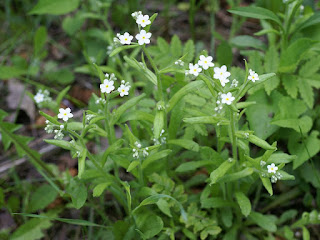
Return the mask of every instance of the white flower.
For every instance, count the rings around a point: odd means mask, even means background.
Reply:
[[[258,79],[259,81],[259,77],[257,73],[254,73],[256,72],[250,69],[249,72],[249,74],[248,79],[252,81],[253,82],[257,81]]]
[[[189,65],[189,74],[193,74],[194,76],[198,76],[199,74],[202,70],[199,66],[198,64],[194,64],[194,66],[191,62]]]
[[[133,38],[133,36],[132,36],[127,32],[123,33],[125,34],[119,36],[119,39],[121,44],[125,44],[130,45]]]
[[[71,110],[70,108],[65,108],[67,109],[60,108],[59,111],[58,117],[59,119],[63,119],[63,121],[68,121],[68,119],[73,117],[73,113],[72,115]]]
[[[137,38],[138,42],[139,45],[148,44],[150,43],[150,39],[152,34],[149,32],[144,31],[146,30],[141,30],[139,34],[136,35],[136,40]]]
[[[214,63],[212,63],[213,58],[210,56],[206,57],[203,55],[201,55],[200,58],[199,62],[198,60],[198,65],[200,65],[203,69],[207,70],[209,67],[213,67],[214,65]]]
[[[136,21],[136,23],[142,27],[146,27],[147,25],[151,24],[151,20],[150,22],[149,17],[148,15],[144,15],[140,14],[142,15],[138,15]]]
[[[143,14],[142,13],[141,11],[138,11],[134,12],[130,15],[135,19],[139,18],[137,17]]]
[[[119,88],[117,89],[120,94],[121,97],[125,96],[123,95],[127,95],[129,94],[128,91],[130,90],[130,86],[122,84],[121,84]]]
[[[230,92],[226,93],[228,94],[221,94],[221,102],[225,104],[230,105],[235,98],[234,98]]]
[[[34,96],[34,98],[35,102],[39,104],[40,103],[44,101],[44,94],[43,94],[39,92]]]
[[[222,66],[220,67],[222,68],[216,67],[214,69],[214,77],[215,79],[219,79],[221,83],[222,86],[225,86],[225,83],[229,82],[229,80],[227,78],[231,75],[230,72],[227,71],[227,67],[224,65]]]
[[[63,130],[64,129],[64,125],[60,125],[60,129]]]
[[[277,165],[276,167],[274,163],[271,164],[267,166],[268,170],[268,173],[276,173],[276,172],[278,169]]]
[[[103,83],[104,84],[100,84],[100,88],[102,93],[109,93],[115,89],[114,85],[114,81],[110,81],[106,79],[105,79]]]

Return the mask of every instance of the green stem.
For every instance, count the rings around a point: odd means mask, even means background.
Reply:
[[[142,165],[141,159],[139,156],[139,175],[140,185],[142,186],[146,185],[144,183],[144,179]]]
[[[234,113],[231,108],[230,111],[230,126],[231,134],[230,138],[232,145],[232,150],[233,158],[236,162],[237,160],[237,139],[235,133],[235,124]]]

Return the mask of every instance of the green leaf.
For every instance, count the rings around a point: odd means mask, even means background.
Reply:
[[[293,169],[295,169],[302,165],[302,164],[310,158],[316,155],[320,150],[320,141],[318,137],[319,133],[318,131],[312,131],[310,135],[306,138],[297,133],[289,137],[288,147],[290,154],[296,155],[297,157],[293,162]]]
[[[250,214],[251,210],[251,203],[247,196],[242,192],[236,192],[235,195],[235,197],[238,203],[240,208],[243,215],[247,217]]]
[[[271,20],[275,22],[280,26],[282,26],[282,24],[279,18],[271,11],[265,8],[258,7],[254,7],[250,6],[252,7],[239,7],[233,8],[229,10],[228,11],[234,14],[239,15],[245,17],[255,18],[260,19],[264,19]]]
[[[271,196],[273,195],[273,191],[271,182],[269,178],[263,177],[260,176],[261,182],[262,180],[263,185],[268,192]]]
[[[113,111],[112,114],[111,125],[116,124],[119,119],[124,112],[129,109],[136,105],[140,100],[146,96],[145,92],[144,94],[143,92],[142,94],[127,101],[122,105],[118,108]]]
[[[45,76],[48,80],[48,81],[55,82],[59,83],[64,85],[69,84],[73,82],[75,78],[74,74],[69,69],[65,68],[63,69],[59,69],[59,70],[46,73]]]
[[[195,170],[200,167],[207,166],[205,165],[210,165],[214,164],[214,162],[210,160],[203,160],[199,161],[194,161],[183,163],[174,171],[179,172],[185,172]]]
[[[106,183],[101,183],[94,187],[93,192],[93,197],[97,197],[101,196],[101,195],[106,188],[112,184],[112,182],[104,182]]]
[[[143,162],[142,165],[142,169],[144,169],[150,164],[169,155],[172,151],[173,150],[167,149],[166,149],[148,156]]]
[[[282,82],[284,87],[288,94],[289,95],[293,98],[297,98],[298,93],[298,89],[299,85],[297,76],[293,75],[289,75],[285,74],[282,77]]]
[[[168,103],[167,112],[171,111],[176,104],[186,95],[191,92],[198,90],[204,86],[204,85],[203,81],[194,81],[187,84],[187,85],[182,88],[172,96]]]
[[[234,206],[234,203],[231,201],[218,197],[213,197],[211,198],[205,198],[200,200],[201,202],[201,208],[219,208],[230,207]]]
[[[149,19],[151,23],[145,27],[145,31],[148,32],[149,31],[151,26],[152,26],[152,24],[158,15],[158,13],[154,13],[150,18],[151,19]]]
[[[137,227],[139,230],[143,235],[143,239],[149,239],[157,235],[161,231],[163,227],[163,223],[162,219],[158,216],[152,213],[143,213],[145,212],[137,214],[136,221]]]
[[[138,166],[140,162],[138,161],[140,160],[134,160],[134,161],[130,163],[127,169],[127,172],[130,172]]]
[[[249,176],[254,172],[253,168],[246,168],[238,172],[224,175],[223,177],[218,180],[218,182],[233,182],[239,179]]]
[[[185,139],[171,139],[173,140],[168,140],[167,144],[170,144],[179,146],[192,151],[198,152],[199,150],[199,145],[195,142],[191,140]]]
[[[228,42],[226,41],[222,41],[218,46],[216,52],[216,56],[217,60],[221,65],[225,65],[230,66],[232,62],[233,59],[232,48]]]
[[[254,135],[250,134],[248,138],[249,142],[250,142],[266,150],[276,150],[276,147],[271,146],[271,145],[262,139]]]
[[[55,1],[49,0],[39,0],[37,4],[27,13],[29,14],[40,15],[44,14],[61,15],[71,12],[78,8],[79,4],[79,0],[67,0],[69,1],[61,0],[53,0]]]
[[[79,12],[73,16],[74,17],[70,16],[65,17],[62,23],[62,27],[65,32],[70,36],[74,35],[77,31],[79,31],[83,24],[85,20],[84,15],[80,13]]]
[[[111,52],[109,56],[112,57],[121,52],[122,51],[133,48],[139,47],[139,45],[125,45],[118,47]]]
[[[247,47],[254,48],[262,50],[266,50],[267,48],[265,44],[261,41],[260,40],[255,38],[251,36],[245,35],[240,35],[242,36],[237,36],[231,39],[230,40],[230,44],[231,44],[239,48],[245,48]]]
[[[168,203],[165,199],[160,199],[156,204],[161,211],[165,214],[170,217],[172,217],[170,209],[170,205]]]
[[[78,178],[81,179],[83,172],[84,174],[85,166],[85,162],[87,154],[87,150],[85,148],[81,153],[79,158],[78,159]]]
[[[177,133],[181,126],[182,119],[184,114],[184,111],[185,101],[182,100],[178,102],[172,110],[169,123],[168,131],[169,135],[169,139],[173,139],[176,138]]]
[[[183,49],[183,54],[181,55],[185,56],[183,60],[186,62],[191,62],[193,60],[195,52],[195,47],[193,41],[189,39],[185,44],[185,45]]]
[[[32,219],[27,221],[22,225],[11,235],[10,239],[13,240],[24,240],[28,239],[29,240],[33,240],[40,239],[44,237],[44,235],[42,231],[51,227],[52,225],[50,219]]]
[[[311,87],[306,79],[303,79],[299,78],[298,82],[299,82],[298,86],[299,90],[299,92],[302,98],[306,103],[310,109],[312,109],[314,102],[314,95],[312,87]]]
[[[232,160],[231,162],[229,161],[225,161],[216,169],[210,174],[210,180],[211,180],[210,184],[214,184],[227,173],[230,168],[234,165],[236,161]]]
[[[215,124],[219,123],[219,125],[227,125],[229,124],[229,120],[220,117],[210,116],[203,116],[201,117],[196,117],[184,118],[183,121],[190,124]]]
[[[4,80],[18,77],[27,73],[27,71],[26,70],[19,67],[13,66],[0,66],[0,79],[2,79]]]
[[[143,64],[139,63],[136,59],[127,57],[128,56],[124,56],[124,59],[129,65],[130,66],[137,70],[142,74],[150,81],[155,85],[157,85],[157,78],[155,74],[151,71]]]
[[[72,86],[68,86],[62,90],[58,95],[56,99],[57,106],[60,106],[60,104],[63,98],[67,93],[70,89],[71,87]]]
[[[61,140],[48,139],[44,139],[44,140],[46,143],[54,145],[67,150],[71,150],[72,149],[72,145],[69,141]]]
[[[302,58],[305,53],[314,45],[315,41],[312,40],[307,38],[300,38],[293,43],[286,49],[283,52],[280,57],[279,73],[280,72],[294,72],[298,64]]]
[[[174,35],[171,40],[170,49],[170,53],[171,51],[172,56],[174,59],[178,59],[182,54],[182,45],[180,40],[178,36],[176,35]]]
[[[158,37],[157,40],[157,45],[159,49],[162,53],[167,53],[168,49],[169,49],[169,45],[167,41],[163,38],[162,37]]]
[[[32,213],[33,212],[44,209],[46,207],[55,200],[58,194],[56,190],[51,186],[47,184],[43,184],[43,185],[36,189],[36,191],[32,194],[29,202],[28,203],[28,212]]]
[[[68,186],[67,189],[67,193],[69,193],[71,197],[72,201],[73,204],[76,209],[80,209],[85,203],[87,198],[87,189],[84,184],[78,181],[72,180]]]
[[[313,123],[311,118],[308,116],[304,116],[298,119],[278,119],[271,122],[273,124],[282,127],[287,128],[291,128],[300,133],[300,129],[302,132],[302,133],[306,133],[309,132],[312,127]]]
[[[154,137],[155,139],[159,139],[160,137],[160,135],[163,128],[164,130],[164,120],[165,114],[163,110],[157,110],[155,116],[153,125],[153,129]]]
[[[133,110],[135,111],[127,112],[123,114],[122,115],[118,121],[118,123],[123,123],[129,121],[147,121],[153,123],[154,121],[154,115],[138,110]]]
[[[306,28],[320,23],[320,14],[319,12],[315,12],[311,17],[301,23],[296,27],[295,31],[300,31]]]
[[[266,216],[260,213],[252,211],[250,215],[249,214],[249,219],[255,223],[263,229],[270,232],[275,232],[277,231],[277,227],[274,222],[273,219],[268,216]]]
[[[101,157],[102,161],[102,166],[104,166],[110,153],[114,152],[122,147],[122,146],[124,142],[124,140],[122,139],[118,139],[118,140],[108,147],[103,154],[102,159]]]
[[[46,42],[47,38],[47,31],[45,27],[44,26],[40,26],[42,27],[39,27],[35,34],[34,41],[34,55],[37,56],[41,53],[42,49],[44,46]]]
[[[296,158],[297,160],[297,156],[293,155],[289,155],[285,153],[273,153],[268,159],[266,162],[268,163],[266,164],[274,163],[276,164],[289,163],[295,160]]]

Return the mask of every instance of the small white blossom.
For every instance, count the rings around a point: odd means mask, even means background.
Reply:
[[[151,20],[150,22],[149,17],[148,15],[144,15],[140,14],[142,15],[138,15],[136,21],[137,24],[144,28],[145,27],[150,24],[151,24]]]
[[[44,94],[43,94],[39,92],[34,96],[34,98],[35,102],[39,104],[40,103],[44,101]]]
[[[134,12],[130,15],[135,19],[139,18],[137,17],[143,14],[142,13],[141,11],[138,11]]]
[[[221,100],[222,98],[221,102],[225,104],[230,105],[233,101],[235,99],[229,91],[227,94],[221,94]]]
[[[272,183],[276,183],[278,179],[276,179],[278,178],[274,175],[271,176],[271,181]]]
[[[103,83],[104,84],[100,84],[100,88],[102,93],[109,93],[115,89],[114,85],[114,81],[105,79]]]
[[[62,130],[55,130],[54,132],[55,134],[54,139],[58,139],[59,140],[63,139],[64,135],[62,132]]]
[[[276,172],[278,169],[277,165],[276,167],[274,163],[271,164],[267,166],[268,170],[268,173],[276,173]]]
[[[60,125],[60,129],[63,130],[64,129],[64,125]]]
[[[235,79],[234,79],[231,84],[231,87],[237,87],[238,85],[238,81]]]
[[[231,75],[230,72],[227,71],[227,67],[224,65],[222,66],[220,67],[222,68],[216,67],[214,69],[214,77],[215,79],[219,79],[222,86],[226,86],[224,85],[230,81],[227,78]]]
[[[149,32],[144,31],[146,30],[141,30],[139,34],[137,34],[135,38],[138,40],[138,44],[141,45],[148,44],[150,43],[150,39],[152,34]]]
[[[256,72],[250,69],[249,72],[249,74],[248,79],[252,81],[253,82],[257,81],[258,79],[259,81],[259,77],[257,73],[254,73]]]
[[[133,38],[133,36],[132,36],[127,32],[123,33],[125,34],[119,36],[120,43],[124,45],[125,44],[130,45]]]
[[[148,148],[145,148],[143,151],[143,156],[146,157],[150,154],[147,152]]]
[[[199,66],[198,64],[194,64],[194,66],[191,62],[189,65],[189,74],[193,74],[194,76],[198,76],[199,74],[202,70]]]
[[[213,67],[214,65],[214,63],[212,63],[213,58],[211,56],[205,57],[204,55],[200,55],[200,60],[198,61],[198,65],[200,65],[203,69],[207,70],[209,67]]]
[[[184,62],[183,61],[179,59],[180,60],[175,61],[175,65],[184,66]]]
[[[260,162],[260,166],[262,167],[266,165],[266,162],[262,160]]]
[[[129,85],[121,84],[119,88],[117,90],[120,94],[121,97],[125,96],[123,95],[128,95],[129,93],[130,87]]]
[[[58,117],[59,119],[63,119],[63,121],[68,121],[68,119],[73,117],[73,113],[72,115],[71,110],[70,108],[65,108],[67,109],[60,108],[59,111]]]

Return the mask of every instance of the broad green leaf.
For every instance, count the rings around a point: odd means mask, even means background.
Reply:
[[[62,15],[73,11],[78,8],[79,4],[79,0],[67,0],[69,1],[61,0],[57,0],[51,1],[53,0],[39,0],[35,6],[27,13],[29,14],[38,15],[47,14],[58,15]]]
[[[320,56],[317,56],[316,54],[316,56],[312,58],[300,67],[299,72],[300,77],[303,78],[307,78],[312,76],[317,73],[320,67]]]
[[[103,183],[100,183],[96,186],[94,187],[93,192],[93,197],[97,197],[101,196],[101,195],[106,188],[112,184],[112,182],[107,182]]]
[[[0,79],[2,79],[4,80],[13,78],[18,77],[27,73],[26,69],[23,69],[19,67],[13,66],[0,66]]]
[[[216,52],[216,56],[217,60],[221,65],[225,65],[230,66],[232,62],[233,59],[232,48],[228,42],[226,41],[222,41],[218,46]]]
[[[248,97],[247,101],[255,101],[256,104],[248,107],[246,111],[247,118],[249,122],[250,129],[254,131],[255,135],[261,138],[261,139],[265,139],[275,132],[279,129],[279,127],[271,124],[272,119],[278,108],[278,97],[273,91],[270,97],[268,97],[264,90],[261,90],[256,92],[252,95]]]
[[[165,114],[163,110],[157,110],[156,114],[155,115],[153,126],[153,130],[154,138],[159,140],[160,136],[162,129],[164,129],[164,124],[165,126],[164,120]]]
[[[169,144],[170,146],[170,144],[179,146],[192,151],[198,152],[199,150],[199,145],[195,142],[191,140],[185,139],[171,139],[173,140],[168,140],[167,144]]]
[[[172,96],[168,103],[167,112],[171,111],[176,104],[186,95],[191,92],[198,90],[204,86],[204,85],[203,81],[194,81],[189,83],[182,88]]]
[[[271,182],[269,178],[263,177],[260,176],[261,182],[262,180],[263,185],[268,192],[271,196],[273,195],[273,191]]]
[[[212,116],[205,116],[201,117],[196,117],[184,118],[183,121],[187,123],[194,124],[215,124],[219,123],[219,125],[227,125],[229,124],[229,120],[223,118]]]
[[[271,232],[275,232],[277,231],[277,227],[273,221],[270,217],[257,212],[251,211],[250,216],[249,214],[249,219],[259,226],[260,227],[265,230]]]
[[[246,168],[242,170],[241,171],[229,174],[224,175],[223,177],[218,180],[218,182],[233,182],[239,179],[249,176],[254,172],[253,168]]]
[[[214,197],[210,198],[206,198],[199,201],[201,201],[201,207],[204,208],[219,208],[230,207],[234,206],[234,203],[231,201],[218,197]]]
[[[202,167],[208,165],[212,165],[213,163],[213,161],[209,160],[203,160],[199,161],[194,161],[183,163],[174,171],[179,172],[185,172],[195,170],[200,167]]]
[[[283,52],[280,57],[279,73],[280,72],[294,72],[298,64],[302,58],[305,53],[313,46],[315,42],[314,41],[307,38],[300,38],[293,43],[286,49]]]
[[[130,49],[133,48],[139,47],[139,45],[125,45],[118,47],[113,50],[110,54],[110,57],[112,57],[117,54],[124,50]]]
[[[44,46],[47,39],[47,31],[45,27],[43,26],[42,26],[38,28],[35,34],[34,41],[34,52],[35,56],[38,56],[41,52]]]
[[[32,219],[27,221],[16,230],[10,237],[11,240],[33,240],[40,239],[44,237],[44,235],[42,231],[51,227],[52,225],[50,219]]]
[[[282,83],[289,96],[291,96],[293,98],[297,98],[298,93],[298,89],[299,85],[297,76],[293,75],[291,75],[283,74],[282,79]]]
[[[110,153],[111,153],[121,148],[124,142],[124,140],[122,139],[118,139],[118,140],[108,147],[103,154],[102,159],[101,157],[102,161],[102,166],[104,166]]]
[[[285,163],[289,163],[295,160],[296,158],[297,160],[297,156],[293,155],[289,155],[285,153],[273,153],[268,159],[266,162],[267,162],[267,164],[273,163],[278,164]]]
[[[247,17],[261,19],[271,20],[275,22],[280,26],[282,26],[282,24],[280,20],[275,13],[265,8],[258,7],[254,7],[250,6],[251,7],[239,7],[233,8],[229,10],[228,11],[234,14],[239,15],[245,17]]]
[[[314,95],[312,87],[311,87],[306,79],[303,79],[299,78],[298,82],[299,82],[298,86],[299,92],[302,98],[306,103],[310,109],[312,109],[314,102]]]
[[[271,145],[262,139],[254,135],[250,134],[248,138],[249,142],[250,142],[266,150],[274,150],[277,148],[272,146]]]
[[[300,133],[300,129],[302,132],[302,133],[306,133],[309,132],[312,127],[313,121],[312,123],[312,119],[308,116],[304,116],[298,119],[278,119],[271,122],[273,124],[282,127],[287,128],[291,128]]]
[[[242,36],[237,36],[231,39],[230,38],[230,43],[235,46],[239,48],[244,48],[249,47],[258,49],[262,50],[266,50],[267,47],[266,46],[263,42],[258,39],[255,38],[251,36],[245,35],[240,35]]]
[[[187,63],[192,61],[194,57],[195,49],[195,47],[193,41],[189,39],[185,44],[183,50],[183,56],[185,56],[183,60],[185,61],[183,62],[187,62]]]
[[[169,45],[167,41],[163,38],[162,37],[158,37],[157,40],[157,45],[159,49],[162,53],[167,53],[168,49],[169,49]]]
[[[301,135],[297,133],[289,137],[288,147],[290,154],[296,155],[297,157],[293,162],[293,169],[295,169],[301,165],[310,158],[316,155],[320,150],[320,139],[318,138],[319,132],[317,131],[312,131],[310,135],[307,138],[301,137]]]
[[[143,162],[142,165],[142,169],[144,169],[150,164],[169,155],[172,151],[173,150],[167,149],[166,149],[148,156]]]
[[[68,186],[67,189],[67,193],[70,194],[72,201],[73,204],[76,209],[80,209],[85,203],[87,198],[87,190],[86,186],[82,183],[78,181],[72,180]]]
[[[152,24],[158,15],[158,13],[154,13],[150,18],[151,19],[149,19],[151,23],[144,28],[146,32],[147,31],[148,32],[149,31],[151,26],[152,26]]]
[[[170,46],[170,50],[173,58],[175,59],[179,59],[177,58],[181,57],[182,53],[182,45],[180,40],[178,36],[176,35],[174,35],[171,40]]]
[[[251,210],[251,203],[247,196],[242,192],[236,192],[235,195],[235,197],[243,215],[247,217],[250,214]]]
[[[73,16],[69,16],[65,17],[62,23],[62,27],[65,32],[70,36],[74,35],[77,31],[79,31],[83,24],[85,20],[85,19],[84,15],[79,12]]]
[[[58,192],[51,186],[47,184],[43,184],[38,188],[36,190],[31,196],[30,200],[28,203],[28,212],[32,213],[33,212],[44,209],[46,207],[55,200],[58,194]]]
[[[85,166],[85,162],[87,154],[87,150],[85,148],[81,153],[80,157],[78,159],[78,178],[81,179],[83,172],[84,174]]]
[[[139,233],[143,234],[143,239],[149,239],[157,235],[161,231],[163,227],[163,223],[162,219],[158,216],[152,213],[147,213],[143,212],[138,214],[137,215],[135,222],[136,222]]]
[[[166,200],[162,198],[163,199],[159,199],[159,200],[156,204],[161,211],[165,214],[170,217],[172,217],[170,209],[170,206]]]
[[[60,106],[60,104],[63,98],[67,93],[70,89],[71,87],[72,86],[68,86],[62,90],[58,95],[56,99],[56,102],[57,106]]]
[[[301,23],[296,27],[295,31],[300,31],[306,28],[320,23],[320,14],[319,12],[315,12],[311,17]]]
[[[68,141],[62,140],[48,139],[44,139],[44,140],[46,143],[54,145],[62,148],[67,150],[71,150],[72,148],[72,144]]]
[[[140,160],[133,160],[135,161],[131,162],[127,169],[127,172],[130,172],[138,166],[140,162],[138,161]]]
[[[227,173],[230,168],[234,165],[236,161],[232,160],[233,161],[227,161],[229,160],[225,161],[216,169],[210,174],[210,180],[211,180],[210,184],[214,184]]]
[[[182,100],[178,102],[172,110],[170,117],[169,125],[168,130],[169,135],[169,139],[173,139],[176,138],[177,133],[181,126],[182,119],[184,114],[185,103],[186,102]]]
[[[116,124],[119,119],[124,112],[129,109],[136,105],[140,100],[146,96],[145,92],[144,94],[143,92],[142,94],[127,101],[118,108],[113,111],[112,113],[113,115],[111,120],[111,124]]]

